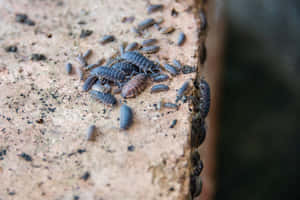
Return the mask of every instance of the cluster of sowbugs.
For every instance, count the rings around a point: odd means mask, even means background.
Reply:
[[[202,181],[200,175],[202,171],[203,167],[203,163],[201,159],[199,153],[198,148],[203,142],[206,136],[207,129],[205,120],[208,114],[210,107],[210,88],[208,83],[202,78],[197,78],[194,82],[194,93],[192,97],[193,111],[192,123],[191,144],[192,148],[191,157],[190,185],[190,198],[191,200],[195,198],[201,194],[202,188]],[[206,60],[207,53],[206,50],[205,41],[207,33],[207,28],[208,24],[206,15],[203,7],[197,11],[197,18],[199,21],[198,33],[199,33],[198,37],[199,42],[198,49],[198,57],[199,61],[198,64],[198,68],[203,66]],[[204,1],[201,6],[204,6]]]
[[[85,80],[81,90],[89,93],[91,97],[109,106],[114,106],[119,102],[114,95],[120,93],[122,98],[126,99],[136,97],[145,90],[150,81],[154,84],[149,92],[154,93],[162,92],[170,90],[169,86],[162,83],[172,76],[176,76],[183,71],[183,66],[177,59],[170,63],[166,63],[162,65],[157,61],[150,60],[146,54],[153,54],[159,52],[160,48],[157,44],[158,40],[154,38],[144,40],[140,44],[136,42],[129,43],[128,45],[122,44],[118,52],[110,59],[105,63],[104,59],[99,60],[93,64],[88,64],[87,60],[93,51],[88,50],[83,54],[77,55],[77,60],[81,66],[75,70],[79,76],[80,80]],[[203,142],[206,132],[205,122],[204,120],[208,113],[210,102],[210,91],[209,86],[205,80],[201,79],[200,81],[195,80],[194,84],[199,94],[189,98],[193,103],[194,113],[198,113],[193,117],[192,126],[192,147],[196,148]],[[192,169],[190,179],[190,195],[192,199],[200,194],[202,183],[199,177],[203,167],[198,151],[193,151],[192,156]],[[161,18],[157,19],[151,18],[147,18],[132,28],[132,32],[141,37],[145,31],[150,27],[154,26],[161,34],[170,34],[175,31],[175,27],[160,27],[164,20]],[[191,81],[187,80],[178,90],[175,102],[160,102],[158,108],[164,107],[179,110],[178,102],[187,100],[187,93],[191,87]],[[134,121],[132,108],[123,103],[120,108],[120,129],[128,129]],[[202,66],[206,59],[206,50],[205,43],[201,40],[198,51],[199,53],[199,62]],[[207,27],[206,17],[203,9],[200,9],[199,17],[200,21],[199,31],[202,32],[206,31]],[[152,4],[147,7],[147,14],[163,10],[164,6],[161,4]],[[102,46],[117,39],[112,35],[104,35],[99,42]],[[92,124],[88,129],[87,140],[95,140],[96,127]],[[180,31],[176,45],[180,46],[184,45],[186,39],[186,35]],[[72,71],[72,67],[71,63],[66,63],[66,70],[69,75]],[[134,17],[127,17],[122,19],[122,23],[134,21]],[[169,128],[173,128],[178,121],[174,119]],[[176,17],[176,12],[172,11]],[[87,78],[84,77],[88,74]]]

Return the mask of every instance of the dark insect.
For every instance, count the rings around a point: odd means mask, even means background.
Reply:
[[[157,84],[159,85],[154,85],[151,89],[151,93],[155,93],[164,91],[168,91],[169,89],[170,88],[166,85],[162,84]]]
[[[163,9],[163,5],[161,4],[152,4],[148,6],[147,9],[147,13],[150,14],[152,13]]]
[[[181,70],[182,66],[180,62],[178,60],[174,59],[173,62],[174,66],[178,69],[176,70]]]
[[[143,40],[142,42],[142,46],[149,46],[154,44],[157,43],[157,39],[151,38],[152,39]]]
[[[138,49],[139,45],[137,42],[132,42],[134,43],[130,43],[125,49],[125,51],[133,51],[137,49]]]
[[[199,11],[200,25],[200,30],[203,31],[207,28],[207,21],[205,13],[203,9],[200,9]]]
[[[144,90],[146,86],[146,84],[147,76],[143,74],[138,74],[129,81],[123,86],[121,94],[123,98],[127,98],[134,97]]]
[[[203,169],[203,164],[202,160],[199,160],[199,161],[196,166],[193,167],[192,171],[192,175],[197,176],[199,176],[201,173]]]
[[[101,59],[96,62],[96,63],[85,66],[85,70],[90,70],[96,67],[97,67],[101,66],[104,62],[106,60],[103,59]]]
[[[166,27],[161,29],[160,32],[163,34],[167,34],[171,33],[175,31],[175,28],[171,26],[170,27]]]
[[[19,154],[18,156],[22,158],[26,161],[31,162],[32,161],[32,157],[29,155],[23,152],[24,153]]]
[[[177,44],[179,46],[183,45],[184,41],[185,43],[186,38],[185,34],[182,32],[180,32],[178,37]]]
[[[200,176],[191,176],[190,179],[190,191],[192,198],[199,196],[202,190],[202,182]]]
[[[47,59],[45,55],[43,54],[38,54],[34,53],[33,55],[32,53],[31,60],[36,61],[42,61]]]
[[[191,73],[196,72],[196,68],[192,66],[184,65],[182,68],[182,72],[183,74],[187,74]]]
[[[88,49],[83,55],[82,57],[85,59],[86,59],[92,54],[92,50],[90,49]]]
[[[94,141],[95,139],[96,130],[96,126],[94,125],[90,125],[87,131],[87,140],[90,141]]]
[[[199,107],[202,119],[205,119],[207,117],[210,107],[210,88],[208,83],[203,79],[201,79],[200,82],[199,86],[200,92],[200,96]]]
[[[91,90],[90,93],[92,97],[100,101],[105,104],[110,105],[115,105],[117,102],[116,98],[112,95],[107,93],[104,93],[93,90]]]
[[[160,82],[165,81],[169,79],[169,76],[165,74],[160,74],[152,78],[152,81],[155,82]]]
[[[177,69],[173,66],[169,64],[164,64],[163,66],[165,70],[169,72],[171,75],[176,76],[178,73]]]
[[[123,82],[125,79],[125,74],[122,72],[116,69],[111,68],[103,66],[95,68],[92,71],[91,69],[91,74],[94,75],[104,78],[111,81],[118,82]]]
[[[137,29],[140,31],[145,29],[148,28],[154,24],[155,24],[155,20],[153,18],[149,18],[141,22],[137,25]]]
[[[76,67],[76,72],[80,80],[83,80],[84,76],[83,70],[79,67]]]
[[[185,93],[189,87],[189,81],[184,82],[183,84],[177,92],[177,97],[176,102],[178,102],[182,97]]]
[[[10,52],[14,53],[17,52],[18,49],[17,46],[13,45],[9,46],[8,45],[5,49],[6,52]]]
[[[135,146],[131,145],[130,145],[127,147],[128,151],[133,152],[135,150]]]
[[[200,115],[197,115],[193,117],[192,122],[191,141],[191,146],[195,148],[199,147],[204,141],[206,137],[206,128],[205,121],[202,119]]]
[[[79,37],[81,38],[85,38],[91,35],[93,32],[92,30],[88,30],[82,29]]]
[[[100,41],[99,40],[100,44],[105,44],[111,42],[115,40],[115,37],[112,35],[105,35],[105,37],[104,35]]]
[[[16,22],[23,23],[21,24],[26,24],[30,26],[34,26],[35,24],[35,22],[29,18],[28,17],[26,14],[16,14]]]
[[[177,119],[173,120],[169,128],[174,128],[177,123],[177,120],[175,120]]]
[[[116,69],[123,72],[127,75],[129,75],[133,73],[133,72],[137,72],[138,70],[138,68],[134,65],[128,62],[124,61],[120,62],[119,62],[111,66],[113,67],[110,68]]]
[[[94,75],[92,75],[88,77],[85,81],[83,85],[82,90],[86,92],[92,88],[92,87],[98,79],[98,77]]]
[[[159,70],[159,66],[152,61],[148,59],[138,52],[134,51],[130,52],[125,52],[122,56],[121,54],[121,58],[139,67],[140,71],[144,71],[142,72],[147,73],[148,71],[153,72],[153,70]]]
[[[199,56],[200,64],[204,64],[205,61],[207,56],[207,52],[206,47],[204,41],[202,41],[199,46]]]
[[[178,105],[177,104],[166,102],[168,103],[163,103],[163,107],[166,108],[170,108],[178,110]]]
[[[87,181],[89,179],[90,175],[90,173],[88,172],[86,172],[79,178],[85,181]]]
[[[128,129],[132,123],[133,119],[133,115],[132,110],[130,107],[124,104],[123,104],[120,109],[120,128],[123,129]]]
[[[131,32],[135,33],[136,35],[137,36],[141,36],[142,34],[137,28],[133,27],[131,28]]]
[[[173,7],[171,11],[171,16],[175,16],[174,17],[178,16],[178,11],[176,11]]]
[[[192,176],[199,176],[203,168],[203,163],[200,159],[200,155],[198,151],[196,150],[192,152],[191,157],[192,172],[191,173]]]
[[[69,62],[68,62],[65,67],[67,74],[71,74],[72,72],[72,64]]]
[[[155,45],[151,46],[148,46],[144,47],[141,49],[139,50],[143,53],[149,54],[153,53],[157,53],[159,51],[160,47]]]

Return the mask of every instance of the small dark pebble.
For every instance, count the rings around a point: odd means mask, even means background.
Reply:
[[[135,150],[135,146],[131,145],[128,146],[128,151],[133,152]]]
[[[86,153],[86,149],[79,149],[76,151],[80,154],[84,153],[85,151]]]
[[[178,11],[176,11],[173,7],[171,11],[171,16],[175,17],[178,16]]]
[[[17,156],[20,156],[22,158],[26,161],[31,162],[32,161],[32,157],[29,155],[23,152],[24,153],[22,153]]]
[[[14,53],[17,52],[18,49],[17,46],[13,45],[9,45],[11,46],[7,46],[5,49],[6,52],[10,52]]]
[[[73,195],[73,200],[79,200],[81,198],[79,196],[75,195],[74,197]]]
[[[36,123],[41,124],[45,121],[41,118],[41,119],[36,120]]]
[[[191,73],[196,72],[196,68],[192,66],[191,66],[186,65],[182,67],[182,72],[183,74],[187,74]]]
[[[82,29],[80,34],[80,38],[85,38],[89,36],[94,32],[91,30]]]
[[[30,26],[34,26],[35,24],[35,22],[33,20],[29,19],[28,18],[25,22],[25,24],[29,25]]]
[[[45,55],[44,54],[40,54],[34,53],[33,55],[32,53],[31,60],[36,61],[42,61],[47,59]]]
[[[169,128],[174,128],[177,122],[176,118],[175,120],[173,120]]]
[[[84,25],[87,24],[86,21],[81,20],[77,23],[80,25]]]
[[[9,194],[8,195],[12,196],[16,194],[16,192],[12,191],[7,193]]]
[[[25,22],[28,18],[29,17],[25,14],[16,14],[16,22],[22,23],[26,23]]]
[[[80,179],[85,180],[83,181],[87,181],[89,179],[90,175],[90,173],[88,171],[86,172],[82,175]]]
[[[174,191],[175,190],[174,187],[170,187],[169,190],[170,191]]]

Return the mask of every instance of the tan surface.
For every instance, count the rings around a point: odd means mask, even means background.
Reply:
[[[95,51],[88,61],[92,63],[102,57],[107,58],[115,52],[123,41],[131,42],[136,41],[141,42],[142,38],[135,38],[130,29],[133,25],[119,22],[123,16],[136,15],[135,24],[148,17],[145,10],[146,1],[124,1],[112,0],[108,1],[78,0],[66,1],[63,6],[57,6],[57,1],[0,1],[0,94],[0,148],[7,148],[7,155],[0,162],[0,199],[72,199],[74,194],[83,199],[184,199],[188,192],[188,166],[189,147],[188,140],[190,130],[188,104],[181,105],[179,111],[172,111],[167,115],[168,110],[156,111],[152,105],[161,99],[175,101],[176,91],[184,81],[196,75],[180,75],[166,83],[172,88],[169,92],[150,95],[150,85],[139,97],[127,101],[134,111],[134,125],[127,131],[118,130],[119,105],[113,108],[108,107],[91,99],[89,95],[81,91],[82,84],[75,75],[66,76],[64,65],[70,59],[74,66],[78,65],[74,58],[80,52],[91,48]],[[149,29],[149,37],[159,38],[161,49],[157,55],[161,58],[178,59],[185,64],[196,65],[196,23],[191,13],[182,12],[192,1],[185,1],[181,4],[166,0],[164,12],[152,14],[154,18],[163,16],[165,20],[163,26],[174,25],[178,30],[169,36],[160,34],[155,28]],[[102,131],[94,143],[84,141],[87,127],[93,123]],[[25,13],[37,23],[34,27],[15,23],[15,16],[17,12]],[[96,42],[105,34],[114,34],[118,41],[102,46]],[[181,48],[171,43],[176,40],[180,29],[187,34],[187,41]],[[32,53],[44,53],[49,60],[34,63],[29,59]],[[79,39],[81,27],[95,31],[92,35],[84,39]],[[19,50],[17,54],[7,53],[2,48],[11,44],[16,44]],[[33,162],[27,162],[17,156],[23,152],[32,156]],[[87,182],[79,179],[86,170],[92,175]],[[170,17],[170,11],[173,6],[180,12],[179,17]],[[78,149],[87,149],[85,153],[67,156]],[[173,130],[168,128],[174,118],[179,121]],[[45,115],[44,124],[36,124],[36,120],[40,119],[43,112]],[[135,152],[127,152],[127,145],[135,145]],[[88,24],[80,26],[76,23],[80,20],[85,20]],[[9,196],[8,191],[16,191],[15,196]],[[49,107],[56,108],[54,112],[47,111]],[[46,33],[51,33],[53,38],[47,38]],[[71,31],[73,36],[67,35]],[[175,190],[169,191],[172,186]],[[10,121],[6,120],[10,116]]]

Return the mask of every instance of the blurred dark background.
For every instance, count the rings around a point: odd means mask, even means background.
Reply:
[[[254,200],[300,199],[300,191],[298,182],[299,174],[300,132],[300,120],[296,117],[300,116],[300,70],[299,66],[300,62],[299,50],[300,40],[300,1],[294,0],[287,1],[279,0],[229,0],[224,4],[227,17],[227,34],[226,38],[224,80],[222,89],[221,118],[221,129],[218,146],[217,183],[216,200],[225,200],[256,199]]]

